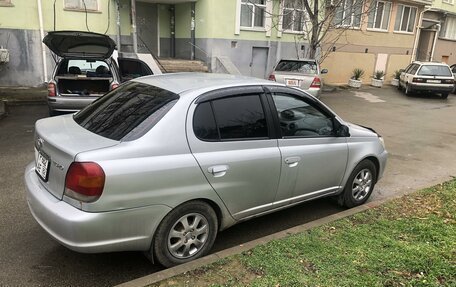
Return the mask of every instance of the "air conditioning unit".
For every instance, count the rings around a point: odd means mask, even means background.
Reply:
[[[0,64],[4,64],[9,62],[9,53],[8,49],[6,49],[0,48]]]

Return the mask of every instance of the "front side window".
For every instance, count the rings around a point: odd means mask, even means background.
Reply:
[[[298,0],[284,0],[283,9],[283,15],[282,26],[284,30],[288,31],[297,32],[301,32],[305,30],[305,22],[308,17],[304,9],[302,2]]]
[[[417,10],[417,8],[415,7],[408,6],[399,4],[397,8],[397,11],[395,25],[394,30],[398,32],[406,32],[413,33],[414,29],[415,22]]]
[[[70,10],[79,10],[86,11],[84,10],[91,11],[98,11],[98,1],[96,0],[64,0],[64,8]]]
[[[265,28],[265,18],[266,4],[266,0],[241,0],[241,26],[251,28]]]
[[[281,132],[283,137],[326,137],[334,135],[333,121],[331,117],[327,116],[317,108],[298,97],[282,93],[275,93],[273,96],[274,103],[276,108],[279,120]]]
[[[363,0],[342,0],[336,8],[335,14],[333,20],[333,24],[337,26],[345,26],[358,28],[360,27],[363,5]]]
[[[193,127],[195,135],[202,140],[209,141],[225,141],[249,139],[264,139],[268,138],[268,129],[262,103],[259,95],[242,95],[244,96],[231,97],[219,99],[199,104],[195,111],[193,122]]]
[[[375,29],[384,30],[388,30],[389,23],[391,10],[392,5],[391,2],[379,1],[373,1],[370,10],[368,18],[368,28]]]
[[[82,127],[98,135],[115,140],[122,140],[126,137],[134,138],[136,136],[129,133],[141,134],[145,132],[161,119],[177,100],[179,96],[169,91],[153,86],[135,82],[130,82],[112,91],[94,102],[73,116],[74,120]]]

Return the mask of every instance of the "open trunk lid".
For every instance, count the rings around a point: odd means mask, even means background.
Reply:
[[[95,134],[83,128],[74,121],[72,114],[63,116],[48,118],[37,121],[35,125],[35,160],[36,170],[41,182],[46,189],[58,199],[62,199],[64,191],[66,174],[69,167],[78,153],[113,146],[119,143],[119,141],[111,140]]]
[[[116,46],[115,42],[107,35],[90,32],[78,31],[54,31],[49,33],[44,37],[43,42],[52,52],[61,57],[66,58],[104,59],[110,58]]]

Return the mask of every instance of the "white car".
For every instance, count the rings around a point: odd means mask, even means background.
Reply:
[[[454,78],[449,66],[445,63],[429,62],[413,62],[401,73],[398,87],[400,90],[404,90],[406,95],[410,95],[417,92],[431,94],[440,94],[443,99],[447,98],[449,93],[453,92],[454,86]]]

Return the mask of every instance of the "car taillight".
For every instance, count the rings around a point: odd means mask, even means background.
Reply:
[[[84,202],[95,202],[102,194],[105,181],[105,174],[102,168],[97,163],[91,162],[73,162],[68,169],[65,181],[65,195],[71,198]]]
[[[111,90],[113,90],[117,88],[118,86],[119,88],[119,84],[115,83],[114,83],[112,84],[111,85]]]
[[[413,78],[413,82],[419,83],[423,83],[426,82],[426,79],[420,78]]]
[[[55,83],[48,83],[48,96],[51,97],[55,97],[56,95],[56,87]]]
[[[271,74],[268,79],[268,80],[272,81],[276,81],[275,75],[273,74]]]
[[[316,77],[315,76],[310,86],[310,88],[320,88],[321,86],[321,82],[320,78]]]
[[[441,81],[445,84],[454,84],[454,80],[450,79],[445,79],[447,80],[443,80]]]

